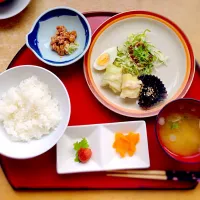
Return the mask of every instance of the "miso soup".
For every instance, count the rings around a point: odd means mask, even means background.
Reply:
[[[159,132],[160,138],[164,146],[174,153],[183,156],[191,156],[200,153],[200,118],[197,116],[190,113],[178,112],[174,112],[164,117],[160,117],[158,122],[159,124]]]

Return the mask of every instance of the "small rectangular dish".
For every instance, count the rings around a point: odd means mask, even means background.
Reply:
[[[76,173],[81,172],[86,172],[105,171],[109,170],[130,169],[141,169],[150,167],[148,144],[147,136],[146,125],[145,121],[129,121],[131,122],[110,123],[104,124],[100,124],[77,126],[72,126],[68,127],[63,136],[57,144],[57,173],[60,174]],[[131,132],[140,133],[140,140],[136,146],[136,150],[135,154],[131,157],[127,156],[122,159],[112,146],[114,142],[116,132],[120,132],[124,134]],[[90,160],[86,163],[80,163],[74,161],[76,151],[72,148],[74,143],[81,140],[82,138],[86,138],[89,144],[92,151],[92,156]]]

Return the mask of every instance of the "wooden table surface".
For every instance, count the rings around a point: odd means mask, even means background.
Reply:
[[[121,0],[123,1],[117,0],[32,0],[26,9],[15,17],[5,20],[0,20],[0,71],[5,70],[12,59],[25,42],[25,36],[29,31],[34,21],[41,13],[50,8],[57,6],[66,6],[73,7],[83,12],[86,11],[116,11],[118,12],[136,9],[137,10],[145,10],[157,12],[171,19],[181,27],[189,38],[193,47],[196,58],[200,61],[200,24],[199,16],[200,0]],[[22,192],[17,192],[12,189],[8,183],[2,171],[0,169],[0,200],[22,200],[26,199],[31,200],[31,199],[38,200],[46,199],[50,200],[54,199],[59,200],[72,199],[91,200],[97,199],[101,200],[106,199],[112,200],[111,199],[129,200],[133,199],[142,200],[146,199],[151,200],[169,199],[184,200],[189,199],[196,200],[200,198],[200,184],[195,190],[185,191],[122,191],[112,191],[114,190],[106,191],[36,191],[32,192],[28,191]]]

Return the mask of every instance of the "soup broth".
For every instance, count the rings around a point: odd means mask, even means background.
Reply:
[[[191,156],[200,153],[200,118],[190,113],[188,113],[174,112],[165,117],[161,117],[159,120],[159,128],[160,138],[163,144],[167,148],[172,152],[178,155],[185,156]]]

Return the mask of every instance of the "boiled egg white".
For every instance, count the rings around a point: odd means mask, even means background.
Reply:
[[[102,70],[106,69],[106,68],[108,65],[113,63],[117,56],[117,47],[113,47],[111,48],[110,48],[104,51],[103,53],[98,56],[94,63],[93,67],[97,70]]]

